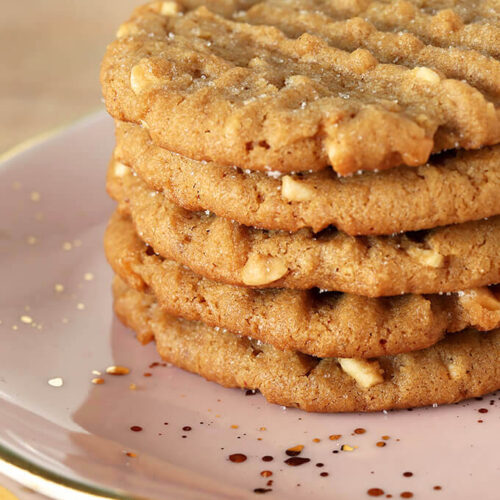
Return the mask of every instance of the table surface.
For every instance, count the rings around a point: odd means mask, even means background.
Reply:
[[[107,44],[112,40],[119,24],[127,19],[134,6],[144,3],[140,0],[45,0],[41,2],[32,0],[28,2],[3,2],[0,20],[0,59],[2,63],[0,80],[0,154],[26,139],[68,123],[102,106],[98,77],[99,65]],[[0,500],[7,498],[7,490],[21,500],[41,500],[46,498],[16,484],[0,474]]]
[[[3,2],[0,20],[0,59],[2,63],[0,80],[0,153],[31,137],[72,121],[102,106],[98,77],[99,65],[107,43],[112,40],[119,24],[128,18],[133,7],[145,2],[138,0],[50,0],[38,1],[32,0],[27,2]]]

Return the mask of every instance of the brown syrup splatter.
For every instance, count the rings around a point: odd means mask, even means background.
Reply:
[[[354,431],[355,434],[362,434],[366,433],[366,429],[362,428],[356,428]]]
[[[325,477],[329,476],[329,473],[327,472],[321,472],[320,475],[321,477]]]
[[[130,430],[134,432],[139,432],[143,430],[142,426],[134,425],[130,427]]]
[[[283,462],[287,464],[287,465],[292,466],[299,466],[304,464],[310,462],[310,459],[296,456],[288,459]]]
[[[367,489],[367,494],[370,496],[376,497],[384,495],[384,490],[383,490],[379,488],[372,488],[368,490]]]
[[[264,470],[260,472],[260,475],[263,477],[269,477],[273,475],[272,471],[266,470]]]
[[[262,461],[266,462],[270,462],[273,461],[274,458],[271,456],[270,456],[267,455],[262,457]]]
[[[296,445],[286,450],[286,452],[285,452],[288,456],[293,457],[297,456],[301,453],[304,448],[304,446],[302,445]]]
[[[413,476],[413,473],[408,471],[409,472],[405,472],[404,471],[403,476],[408,478]]]
[[[241,463],[246,461],[247,460],[247,456],[243,454],[239,453],[237,453],[229,455],[229,460],[234,463]]]
[[[412,492],[406,491],[404,493],[403,491],[400,495],[401,498],[413,498],[413,496],[414,496]]]
[[[257,488],[252,491],[257,494],[264,494],[273,490],[269,488]]]

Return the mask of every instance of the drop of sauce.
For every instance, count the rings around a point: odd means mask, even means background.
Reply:
[[[437,491],[442,490],[442,487],[438,485],[434,486],[433,489]]]
[[[384,495],[384,490],[383,490],[379,488],[372,488],[368,490],[367,493],[369,496],[378,497]]]
[[[320,475],[322,477],[326,477],[330,474],[327,472],[321,472]]]
[[[267,462],[269,462],[273,461],[273,457],[271,456],[263,456],[262,459],[262,461]]]
[[[411,472],[405,472],[404,471],[403,476],[408,478],[413,476],[413,473]]]
[[[400,495],[401,498],[413,498],[413,493],[408,491],[404,491],[406,492],[402,492]]]
[[[302,451],[304,447],[303,445],[297,445],[286,450],[286,455],[293,457],[298,456]]]
[[[311,459],[307,458],[295,456],[288,459],[283,462],[287,464],[287,465],[292,466],[299,466],[309,462],[310,460]]]
[[[269,477],[273,475],[274,474],[270,471],[268,470],[264,470],[260,472],[260,475],[263,477]]]
[[[190,426],[185,426],[181,429],[184,431],[191,431],[192,429],[192,427]]]
[[[376,446],[379,447],[385,447],[386,445],[387,444],[383,441],[380,441],[376,443]]]
[[[316,463],[316,467],[320,467],[320,468],[324,466],[324,464],[322,463]]]
[[[273,480],[268,480],[266,484],[268,487],[272,486],[273,484]]]
[[[264,494],[273,490],[269,488],[257,488],[252,491],[257,494]]]
[[[229,455],[229,460],[234,463],[241,463],[247,460],[247,456],[243,454],[239,453],[237,453]]]
[[[366,433],[366,429],[362,428],[356,428],[354,431],[355,434],[362,434]]]
[[[481,413],[488,413],[488,409],[484,408],[480,408],[479,410],[478,408],[478,412]]]
[[[135,425],[130,427],[130,430],[134,432],[139,432],[143,430],[144,429],[140,426]]]

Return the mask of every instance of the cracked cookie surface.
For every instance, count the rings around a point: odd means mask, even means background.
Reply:
[[[137,9],[131,19],[120,28],[117,40],[109,46],[102,65],[101,78],[106,106],[114,118],[144,124],[157,144],[192,158],[257,170],[302,171],[321,169],[329,165],[342,175],[362,170],[380,170],[403,164],[414,166],[425,164],[431,152],[454,148],[477,149],[500,141],[500,112],[496,104],[499,96],[498,23],[487,18],[470,23],[471,9],[439,9],[433,16],[407,2],[397,2],[397,6],[380,2],[356,2],[339,10],[335,3],[308,0],[255,2],[187,0],[183,2],[154,2]]]
[[[263,173],[222,166],[211,162],[199,162],[171,152],[154,144],[146,130],[139,126],[117,121],[116,126],[117,144],[115,150],[116,160],[129,166],[154,190],[161,191],[174,203],[190,211],[209,210],[217,215],[254,227],[294,231],[309,227],[317,232],[331,225],[349,234],[390,234],[476,220],[500,214],[498,195],[500,191],[500,146],[475,151],[451,153],[433,157],[429,164],[415,168],[401,167],[377,173],[340,177],[330,169],[312,173],[281,175],[277,172]]]
[[[279,349],[295,350],[319,357],[345,357],[368,358],[423,349],[439,341],[445,334],[471,327],[481,330],[490,330],[500,327],[500,289],[496,287],[475,289],[458,294],[440,295],[409,295],[374,299],[351,294],[321,293],[317,290],[304,291],[280,289],[268,289],[262,290],[221,284],[199,276],[174,261],[161,258],[136,235],[131,221],[115,212],[108,226],[105,237],[106,256],[115,273],[132,288],[153,294],[162,308],[169,314],[224,329],[271,344]]]
[[[115,163],[111,161],[107,185],[109,193],[118,201],[121,213],[129,214],[140,237],[160,254],[189,267],[198,274],[220,282],[263,288],[281,287],[303,289],[318,288],[374,297],[396,295],[407,293],[438,293],[464,290],[500,282],[500,217],[437,228],[421,233],[405,233],[393,236],[350,236],[330,228],[316,235],[306,228],[294,233],[254,229],[206,212],[189,212],[170,202],[162,193],[150,190],[140,178],[124,166],[117,171]]]

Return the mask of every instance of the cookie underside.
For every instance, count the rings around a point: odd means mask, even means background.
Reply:
[[[129,288],[117,277],[114,283],[115,310],[119,318],[135,331],[142,342],[155,339],[159,354],[167,361],[225,386],[260,390],[269,402],[316,412],[346,412],[373,411],[451,403],[492,392],[500,388],[500,367],[498,363],[500,352],[500,330],[484,333],[471,330],[449,335],[433,347],[406,354],[376,358],[383,371],[383,381],[367,389],[361,387],[353,377],[344,372],[336,358],[316,358],[292,351],[282,351],[268,345],[224,331],[217,330],[201,323],[178,319],[168,315],[159,307],[152,296]]]

